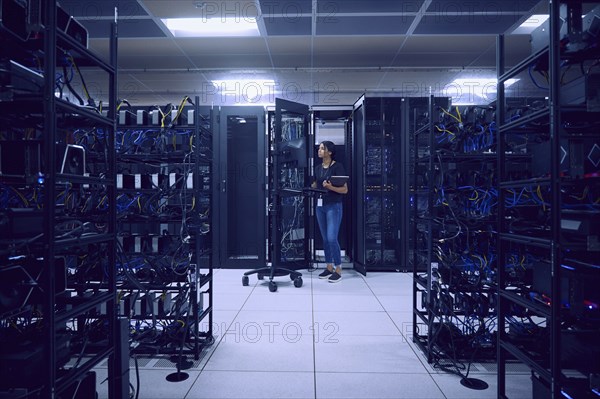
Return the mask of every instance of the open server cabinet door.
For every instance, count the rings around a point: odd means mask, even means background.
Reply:
[[[364,191],[365,181],[364,177],[365,173],[365,114],[364,97],[361,97],[354,106],[353,118],[354,128],[352,135],[352,171],[354,175],[351,179],[350,189],[353,200],[354,207],[349,213],[353,220],[353,257],[353,265],[354,269],[366,277],[367,271],[367,264],[365,254],[365,241],[362,239],[365,226]]]
[[[270,261],[278,266],[294,270],[309,268],[312,260],[312,252],[309,244],[311,236],[312,226],[312,212],[309,199],[303,188],[310,186],[311,180],[311,158],[308,150],[311,145],[311,138],[309,134],[309,128],[310,118],[308,105],[293,102],[277,98],[275,104],[275,115],[269,118],[269,134],[271,145],[270,170],[270,215],[269,219],[270,229]]]

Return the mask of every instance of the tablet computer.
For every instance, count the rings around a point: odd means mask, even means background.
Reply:
[[[338,187],[340,187],[347,183],[349,179],[349,176],[331,176],[329,180],[333,186]]]

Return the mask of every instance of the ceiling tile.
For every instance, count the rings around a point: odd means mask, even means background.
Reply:
[[[174,46],[172,40],[167,38],[144,39],[140,40],[131,38],[127,39],[120,39],[118,45],[119,53],[134,55],[150,55],[154,54],[158,55],[181,54],[181,50]]]
[[[308,54],[287,54],[272,54],[273,66],[275,68],[306,68],[311,67],[313,62],[312,57]]]
[[[311,25],[312,18],[308,17],[265,17],[264,21],[267,32],[268,35],[273,36],[278,35],[282,36],[291,35],[311,35],[312,31],[312,23]]]
[[[133,56],[125,54],[120,54],[118,61],[119,68],[124,69],[180,69],[193,68],[196,66],[190,62],[188,58],[182,55],[175,55],[171,54],[165,55],[139,56]]]
[[[328,16],[326,17],[317,17],[317,35],[376,35],[405,34],[414,18],[410,16],[359,16],[353,17]]]
[[[312,0],[260,0],[261,11],[263,15],[284,15],[292,17],[302,14],[312,14]]]
[[[475,12],[484,13],[489,15],[504,12],[523,12],[531,10],[540,0],[512,0],[494,1],[484,0],[480,1],[468,0],[433,0],[427,10],[428,14],[432,12],[445,14],[450,13],[460,13],[471,14]]]
[[[450,38],[444,35],[424,35],[422,36],[412,36],[408,37],[402,48],[402,53],[427,53],[436,52],[445,54],[458,52],[463,53],[479,53],[484,48],[495,45],[495,37],[488,35],[471,35],[467,38],[465,37],[456,37]]]
[[[519,19],[519,15],[488,15],[484,16],[472,15],[457,15],[443,14],[441,15],[428,15],[424,16],[414,32],[416,34],[460,35],[461,34],[467,35],[478,34],[499,34],[503,33]]]
[[[357,58],[364,54],[379,53],[377,52],[395,54],[407,36],[380,36],[376,38],[364,36],[364,37],[357,36],[350,39],[342,38],[331,36],[322,36],[314,38],[314,53],[353,53]]]
[[[437,53],[404,54],[400,53],[396,58],[391,65],[395,67],[418,67],[439,68],[464,67],[470,65],[480,54],[466,53],[460,53],[452,54],[452,56],[441,56]],[[494,64],[492,61],[492,67]]]
[[[293,68],[311,66],[312,43],[311,37],[303,36],[297,37],[293,36],[279,37],[268,37],[266,40],[269,47],[269,51],[275,68]]]
[[[208,57],[204,56],[191,56],[191,60],[197,68],[211,68],[218,69],[229,68],[227,69],[236,68],[242,69],[255,68],[272,68],[272,65],[268,55],[248,54],[247,56],[241,57],[238,55],[224,55]]]
[[[271,53],[305,54],[311,54],[311,42],[313,42],[309,36],[276,36],[274,37],[267,37],[266,42]]]
[[[386,12],[405,13],[415,13],[419,11],[424,1],[423,0],[401,1],[379,0],[317,0],[317,12],[331,16],[341,13],[382,13]]]
[[[166,37],[166,35],[158,25],[152,19],[129,19],[124,21],[120,21],[118,25],[118,30],[119,38],[131,38],[135,37],[140,38],[147,38]],[[111,20],[82,20],[81,22],[88,31],[90,38],[108,38],[110,35],[110,30]]]
[[[94,0],[62,0],[60,3],[61,7],[71,15],[77,17],[89,18],[108,17],[114,16],[114,10],[116,6],[118,9],[118,14],[120,18],[124,18],[136,16],[145,16],[149,14],[142,8],[136,0],[104,0],[100,1]]]
[[[174,39],[173,42],[183,51],[191,56],[202,55],[246,55],[256,53],[267,54],[267,49],[264,38],[258,37],[237,37],[235,38],[182,38]]]
[[[394,54],[371,54],[367,57],[362,57],[355,54],[321,54],[313,56],[313,67],[326,68],[330,67],[343,68],[372,67],[376,68],[382,66],[387,66],[391,64]]]

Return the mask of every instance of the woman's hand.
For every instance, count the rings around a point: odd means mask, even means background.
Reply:
[[[330,181],[325,180],[322,184],[323,188],[325,188],[331,191],[341,194],[347,194],[348,192],[348,188],[346,182],[343,186],[339,187],[332,185]]]

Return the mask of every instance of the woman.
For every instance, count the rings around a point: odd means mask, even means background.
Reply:
[[[313,184],[313,187],[321,187],[328,191],[320,195],[317,201],[316,214],[319,227],[323,240],[324,249],[327,266],[325,271],[319,274],[319,278],[326,279],[333,283],[338,282],[342,279],[341,250],[338,240],[338,236],[341,223],[343,210],[342,205],[343,195],[348,193],[347,182],[342,186],[337,187],[332,185],[330,181],[331,176],[344,176],[346,175],[343,165],[335,160],[335,145],[330,141],[324,141],[319,145],[318,157],[322,159],[322,163],[315,168],[315,174],[316,180]]]

